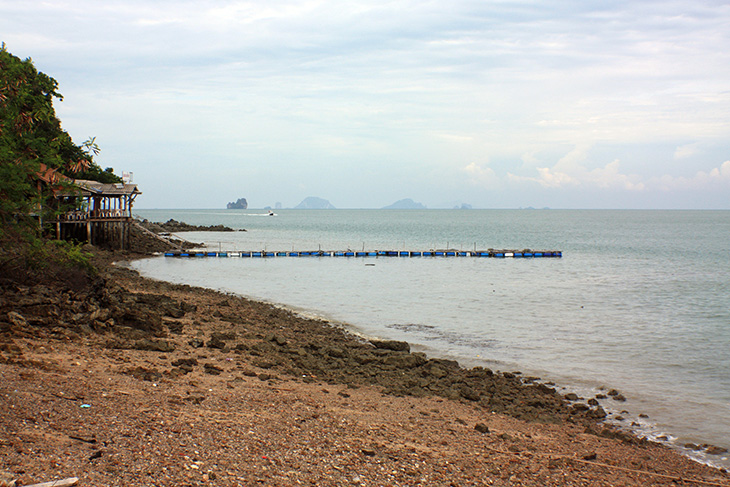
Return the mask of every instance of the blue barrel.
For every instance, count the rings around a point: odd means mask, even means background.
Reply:
[[[411,257],[418,257],[422,256],[422,252],[416,251],[410,253]]]
[[[355,253],[350,251],[349,251],[345,253],[345,256],[350,257],[355,256]]]
[[[228,257],[228,253],[226,252],[219,252],[218,255],[218,257]]]
[[[445,256],[449,256],[451,257],[456,256],[456,253],[454,252],[448,251],[450,252],[446,252]]]
[[[400,251],[398,255],[402,257],[409,257],[410,253],[407,251]]]
[[[167,252],[163,255],[166,257],[175,257],[176,255],[176,254],[171,252]]]

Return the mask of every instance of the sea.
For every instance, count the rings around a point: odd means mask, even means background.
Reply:
[[[238,232],[186,232],[178,235],[215,251],[266,250],[271,251],[346,250],[525,249],[562,251],[562,258],[370,257],[179,258],[158,256],[127,264],[150,278],[206,287],[280,305],[304,315],[325,319],[363,336],[408,341],[414,350],[436,357],[452,359],[467,367],[480,366],[532,376],[557,385],[561,393],[574,392],[586,399],[616,388],[627,401],[601,400],[601,404],[610,414],[608,420],[641,436],[665,443],[702,462],[730,469],[729,454],[709,455],[684,445],[714,445],[730,449],[730,211],[609,210],[275,210],[274,216],[263,210],[136,210],[136,217],[161,222],[172,219],[196,225],[227,225]]]

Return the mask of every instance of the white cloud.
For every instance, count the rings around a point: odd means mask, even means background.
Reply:
[[[723,188],[727,191],[730,190],[730,160],[723,162],[719,167],[714,168],[709,171],[698,171],[693,177],[677,177],[666,174],[659,177],[651,178],[650,185],[656,189],[669,192],[676,191],[708,191],[718,187]],[[730,200],[730,193],[728,193],[728,200]]]
[[[563,157],[559,159],[553,167],[536,167],[538,176],[524,176],[508,173],[508,180],[516,182],[535,182],[546,188],[558,189],[563,188],[584,188],[615,189],[637,191],[645,190],[645,186],[638,175],[623,174],[620,170],[620,160],[615,160],[602,167],[588,169],[585,164],[588,159],[591,147],[586,144],[580,144]]]
[[[463,168],[463,171],[467,174],[470,183],[481,187],[490,188],[494,187],[499,184],[499,180],[493,169],[487,166],[483,166],[474,162],[472,162]]]
[[[674,159],[682,159],[690,157],[694,155],[698,152],[698,144],[694,143],[692,144],[688,144],[677,147],[674,153]]]

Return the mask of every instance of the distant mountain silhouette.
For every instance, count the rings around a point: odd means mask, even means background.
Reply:
[[[321,198],[315,197],[306,197],[302,202],[297,205],[294,209],[336,209],[329,201]]]
[[[227,209],[247,209],[248,205],[246,198],[240,198],[235,202],[229,202],[227,205]]]
[[[426,206],[418,202],[416,202],[409,198],[407,198],[398,201],[390,205],[382,208],[385,209],[426,209]]]

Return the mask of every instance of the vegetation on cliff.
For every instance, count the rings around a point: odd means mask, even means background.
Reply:
[[[52,196],[52,189],[64,186],[63,176],[107,182],[121,182],[110,167],[103,171],[92,159],[100,151],[93,137],[79,145],[75,144],[69,134],[62,129],[53,106],[54,99],[62,100],[57,81],[51,77],[36,70],[31,59],[22,60],[8,52],[4,42],[0,48],[0,244],[0,269],[5,275],[16,274],[23,270],[37,277],[55,262],[61,266],[87,266],[88,260],[80,249],[73,245],[47,242],[42,239],[43,223],[53,216],[54,205],[46,204]]]

